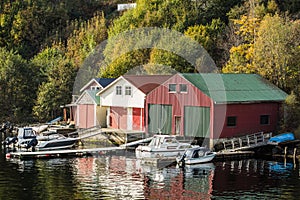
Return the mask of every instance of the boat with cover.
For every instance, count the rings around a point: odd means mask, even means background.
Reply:
[[[135,152],[137,158],[145,158],[166,157],[175,157],[184,153],[186,149],[190,148],[191,147],[195,147],[199,145],[192,145],[188,143],[179,142],[176,138],[176,136],[170,135],[153,135],[152,139],[148,145],[144,146],[145,145],[140,145],[136,148]]]
[[[215,156],[216,156],[216,152],[214,152],[209,149],[205,147],[193,147],[195,148],[190,148],[186,150],[182,156],[178,156],[176,159],[177,163],[180,165],[189,165],[205,163],[212,161]]]
[[[283,142],[294,141],[295,139],[295,137],[293,133],[283,133],[278,135],[277,135],[270,138],[268,142],[268,144],[274,145],[278,145],[278,144]]]
[[[66,137],[60,134],[54,134],[46,136],[41,135],[37,135],[33,128],[29,127],[24,127],[26,128],[18,128],[18,134],[16,137],[12,137],[8,138],[4,141],[4,144],[8,146],[12,145],[17,147],[20,148],[24,148],[28,149],[32,147],[33,149],[42,150],[49,150],[64,149],[73,147],[79,140],[79,138],[74,138]]]

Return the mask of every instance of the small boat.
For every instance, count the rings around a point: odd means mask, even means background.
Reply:
[[[39,150],[49,150],[64,149],[73,147],[79,140],[78,138],[72,138],[66,137],[60,134],[53,134],[48,136],[38,135],[37,135],[35,130],[34,129],[30,127],[25,127],[27,128],[19,128],[17,137],[12,137],[6,138],[4,144],[7,146],[13,145],[19,148],[23,148],[27,149],[31,148]]]
[[[205,147],[193,147],[195,148],[190,148],[186,150],[182,156],[178,156],[176,159],[177,163],[180,165],[188,165],[206,163],[212,161],[215,156],[216,156],[216,152],[214,152],[209,149]]]
[[[180,142],[176,139],[176,136],[170,135],[153,135],[152,139],[148,145],[147,146],[141,145],[138,146],[135,151],[137,159],[138,158],[145,158],[166,157],[175,157],[184,153],[186,149],[197,146],[199,145],[192,145],[188,143],[184,143]]]
[[[277,135],[270,138],[268,142],[268,144],[275,145],[276,145],[282,142],[292,141],[295,140],[295,137],[293,133],[284,133]]]

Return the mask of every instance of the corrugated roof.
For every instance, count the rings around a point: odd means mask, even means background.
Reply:
[[[124,75],[123,77],[132,84],[144,93],[147,94],[160,85],[169,79],[173,75]]]
[[[284,101],[288,95],[286,93],[260,76],[256,74],[231,74],[203,73],[199,74],[197,73],[191,74],[182,74],[183,77],[194,85],[211,98],[217,103],[221,103],[225,102],[229,103],[262,101]]]

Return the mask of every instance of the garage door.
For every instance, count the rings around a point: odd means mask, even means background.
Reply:
[[[186,136],[203,137],[209,137],[210,129],[210,109],[211,108],[207,107],[186,106],[185,105],[184,112],[184,133]]]
[[[151,133],[157,133],[160,131],[159,130],[164,134],[169,134],[171,133],[172,119],[172,107],[173,106],[169,105],[149,104],[148,107],[149,112],[148,113],[148,132]]]
[[[110,125],[112,128],[121,129],[127,129],[127,109],[122,107],[111,107],[110,112]]]
[[[83,104],[78,106],[79,108],[79,122],[78,127],[81,128],[88,128],[94,126],[94,111],[94,105]]]

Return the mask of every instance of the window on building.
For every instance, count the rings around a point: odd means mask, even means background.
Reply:
[[[122,95],[122,86],[116,86],[116,95]]]
[[[91,86],[91,90],[100,90],[100,87],[98,86]]]
[[[261,115],[260,118],[260,124],[263,125],[268,125],[270,122],[270,116],[268,115]]]
[[[131,86],[125,86],[125,95],[131,95],[132,94],[132,90]]]
[[[169,84],[169,92],[174,92],[172,93],[176,92],[176,84]]]
[[[227,118],[227,125],[228,127],[232,127],[236,126],[236,122],[237,118],[236,116],[230,116],[228,117]]]
[[[180,92],[185,93],[187,92],[187,85],[185,84],[180,84]]]

